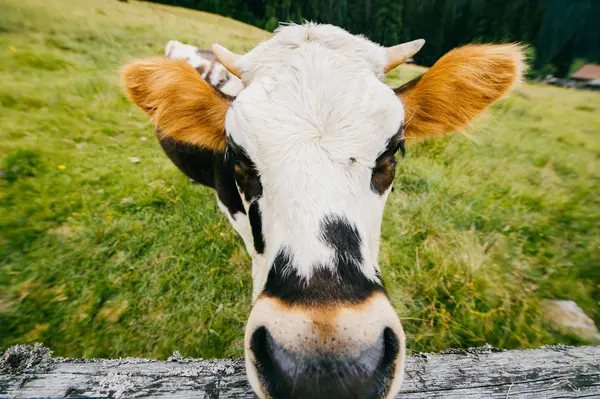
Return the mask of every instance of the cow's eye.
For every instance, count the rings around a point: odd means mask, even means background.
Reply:
[[[245,165],[243,162],[237,162],[234,166],[234,171],[235,179],[241,192],[244,194],[246,201],[250,202],[261,197],[262,195],[262,186],[259,175],[254,166]]]
[[[395,175],[395,170],[397,163],[394,152],[393,153],[385,154],[377,159],[376,163],[372,171],[371,184],[372,189],[379,194],[383,194],[388,189],[392,183]]]
[[[401,136],[393,138],[384,152],[378,157],[372,170],[371,185],[372,190],[378,194],[382,194],[392,185],[395,174],[395,169],[397,165],[396,156],[397,152],[400,151],[403,157],[405,153],[404,140]]]
[[[251,179],[257,177],[258,174],[253,165],[250,165],[239,159],[236,159],[234,163],[234,173],[237,179],[243,181]]]

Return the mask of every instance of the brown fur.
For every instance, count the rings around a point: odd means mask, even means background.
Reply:
[[[342,345],[337,349],[344,350],[348,349],[343,344],[345,340],[332,341],[331,338],[337,336],[342,337],[345,333],[340,330],[339,319],[349,312],[355,313],[355,317],[361,317],[359,313],[368,311],[369,308],[373,306],[373,302],[381,300],[388,301],[387,296],[381,292],[376,292],[368,298],[362,302],[353,304],[345,303],[340,303],[334,304],[328,303],[309,306],[305,305],[291,304],[284,303],[281,299],[264,294],[259,295],[259,300],[266,300],[270,302],[274,310],[281,313],[292,312],[303,315],[301,317],[311,324],[312,329],[316,335],[328,348],[333,348],[340,344]]]
[[[506,45],[468,45],[450,51],[436,62],[433,67],[420,77],[395,90],[396,94],[402,99],[405,109],[405,132],[407,139],[447,133],[466,126],[492,103],[504,95],[521,78],[524,68],[523,57],[523,47],[515,44]]]
[[[162,58],[152,58],[131,63],[123,68],[122,73],[123,86],[128,97],[151,117],[156,126],[160,128],[161,134],[169,136],[179,141],[212,149],[216,151],[222,151],[225,147],[225,116],[232,99],[219,93],[199,75],[197,71],[184,60],[173,60]]]

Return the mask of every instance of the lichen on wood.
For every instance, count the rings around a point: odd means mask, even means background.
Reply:
[[[223,398],[255,398],[246,379],[244,361],[240,359],[208,360],[184,358],[178,352],[165,361],[132,358],[114,359],[53,358],[49,350],[40,344],[34,346],[18,345],[7,349],[0,358],[0,397],[16,397],[23,398],[46,397],[60,398],[73,397],[93,397],[128,398],[132,397]],[[503,351],[487,345],[479,348],[453,349],[437,354],[426,353],[413,355],[407,358],[405,380],[399,398],[569,398],[600,397],[600,346],[569,347],[565,346],[548,346],[533,350]]]

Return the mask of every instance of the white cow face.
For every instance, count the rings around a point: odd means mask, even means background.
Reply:
[[[520,77],[522,52],[518,46],[468,46],[451,51],[421,77],[393,91],[381,82],[385,72],[415,53],[423,42],[414,42],[388,49],[330,25],[288,25],[245,55],[238,56],[219,46],[214,47],[217,57],[229,71],[240,78],[244,88],[235,99],[218,92],[184,61],[153,59],[129,64],[124,70],[124,84],[129,97],[154,119],[163,148],[180,169],[197,181],[215,188],[223,209],[242,236],[253,259],[254,305],[247,324],[245,346],[248,379],[259,397],[327,398],[394,397],[402,383],[405,341],[402,326],[387,297],[377,260],[382,213],[393,182],[398,153],[403,151],[404,138],[440,134],[463,127],[491,103],[503,95]]]

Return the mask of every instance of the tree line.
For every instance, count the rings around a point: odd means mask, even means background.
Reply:
[[[280,21],[301,23],[306,20],[337,25],[355,34],[362,34],[379,43],[387,46],[419,38],[426,38],[427,44],[415,57],[415,62],[429,67],[443,54],[453,48],[466,43],[507,42],[517,41],[530,45],[532,76],[550,74],[562,77],[585,62],[600,62],[600,0],[149,0],[155,2],[202,10],[226,16],[272,31],[278,27]]]

